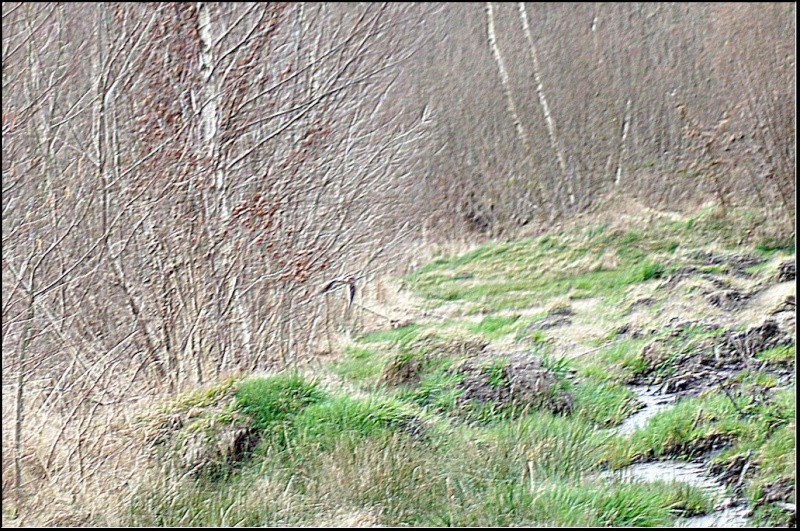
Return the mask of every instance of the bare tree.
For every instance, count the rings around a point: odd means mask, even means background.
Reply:
[[[294,364],[313,355],[325,304],[316,294],[328,275],[358,267],[367,274],[391,258],[393,245],[413,234],[411,189],[418,169],[413,157],[431,121],[399,106],[397,76],[421,40],[413,29],[424,13],[411,6],[261,5],[198,4],[3,5],[3,384],[11,393],[15,421],[4,425],[4,484],[10,481],[19,508],[35,506],[38,496],[75,496],[113,471],[115,460],[132,449],[116,442],[114,425],[132,404],[219,374]]]

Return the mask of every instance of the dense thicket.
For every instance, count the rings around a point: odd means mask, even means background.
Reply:
[[[449,5],[426,17],[426,27],[434,39],[414,57],[413,82],[415,98],[429,106],[436,121],[426,173],[432,203],[442,206],[444,216],[458,210],[479,229],[496,230],[527,220],[560,216],[583,209],[611,191],[637,195],[647,204],[673,207],[711,197],[728,204],[743,200],[794,212],[796,72],[796,7],[788,4],[541,4]],[[494,38],[489,40],[489,18],[493,19]],[[497,61],[501,61],[507,80],[506,87]]]

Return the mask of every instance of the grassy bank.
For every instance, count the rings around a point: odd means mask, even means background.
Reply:
[[[759,324],[774,315],[773,292],[788,285],[778,277],[783,263],[794,258],[793,242],[770,240],[740,241],[747,216],[720,221],[709,211],[684,220],[659,219],[630,228],[598,225],[515,242],[491,242],[461,256],[439,258],[403,280],[433,319],[415,318],[410,326],[377,329],[357,337],[320,371],[235,380],[168,405],[157,415],[145,419],[160,467],[135,494],[125,524],[158,526],[317,525],[507,526],[670,526],[677,518],[710,513],[718,499],[684,483],[640,482],[601,479],[600,472],[654,459],[707,459],[713,471],[754,508],[753,523],[784,526],[788,515],[779,505],[794,502],[795,428],[794,345],[779,328]],[[631,388],[635,384],[657,385],[680,395],[675,404],[626,437],[613,430],[642,407]]]

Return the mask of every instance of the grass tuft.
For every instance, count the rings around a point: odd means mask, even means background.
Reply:
[[[373,398],[365,400],[358,400],[343,396],[334,398],[309,406],[293,420],[294,439],[297,444],[312,445],[322,448],[331,447],[343,439],[351,440],[369,437],[396,429],[408,424],[414,416],[408,406],[396,399],[384,398]]]
[[[253,427],[257,429],[264,429],[298,414],[309,405],[321,402],[327,397],[316,383],[307,381],[299,375],[293,374],[246,380],[241,383],[236,393],[236,402],[239,409],[253,419]]]

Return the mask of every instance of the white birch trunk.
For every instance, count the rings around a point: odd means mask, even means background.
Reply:
[[[510,81],[508,73],[506,69],[497,43],[495,31],[494,15],[491,2],[487,2],[486,7],[488,41],[498,68],[504,93],[506,97],[508,111],[512,118],[518,136],[529,155],[531,151],[529,140],[525,130],[520,120],[513,97],[510,86]]]
[[[621,178],[623,171],[623,164],[627,149],[627,139],[629,128],[631,99],[629,98],[626,103],[626,108],[624,116],[621,136],[620,149],[615,179],[615,186],[620,186]]]
[[[520,19],[528,41],[533,63],[533,70],[537,94],[545,119],[551,144],[562,172],[562,176],[567,186],[569,197],[570,205],[574,205],[575,201],[573,185],[569,177],[563,152],[560,146],[554,121],[547,101],[541,76],[538,58],[538,53],[534,44],[528,21],[526,9],[524,3],[520,2],[519,7]]]
[[[198,32],[201,43],[199,60],[202,77],[201,118],[203,141],[207,157],[213,162],[214,174],[214,188],[217,202],[214,213],[222,226],[228,225],[231,215],[227,195],[224,169],[218,149],[218,110],[220,99],[220,91],[214,71],[214,34],[209,6],[201,1],[198,5]],[[252,350],[252,336],[244,305],[237,291],[237,276],[232,274],[227,277],[226,282],[234,300],[233,310],[241,329],[243,346],[247,360],[251,358]],[[228,242],[221,247],[220,269],[226,272],[231,262],[232,245]],[[227,363],[227,359],[222,359],[223,368]]]
[[[532,151],[528,136],[519,117],[514,100],[510,85],[510,79],[504,64],[501,53],[497,44],[495,28],[494,13],[491,2],[487,2],[486,6],[488,43],[497,65],[503,89],[506,99],[508,111],[514,124],[517,135],[525,150],[525,156],[529,163],[532,156]],[[541,188],[541,183],[532,174],[531,176],[534,180],[534,190],[535,194],[536,208],[541,208],[544,199],[544,195]]]

